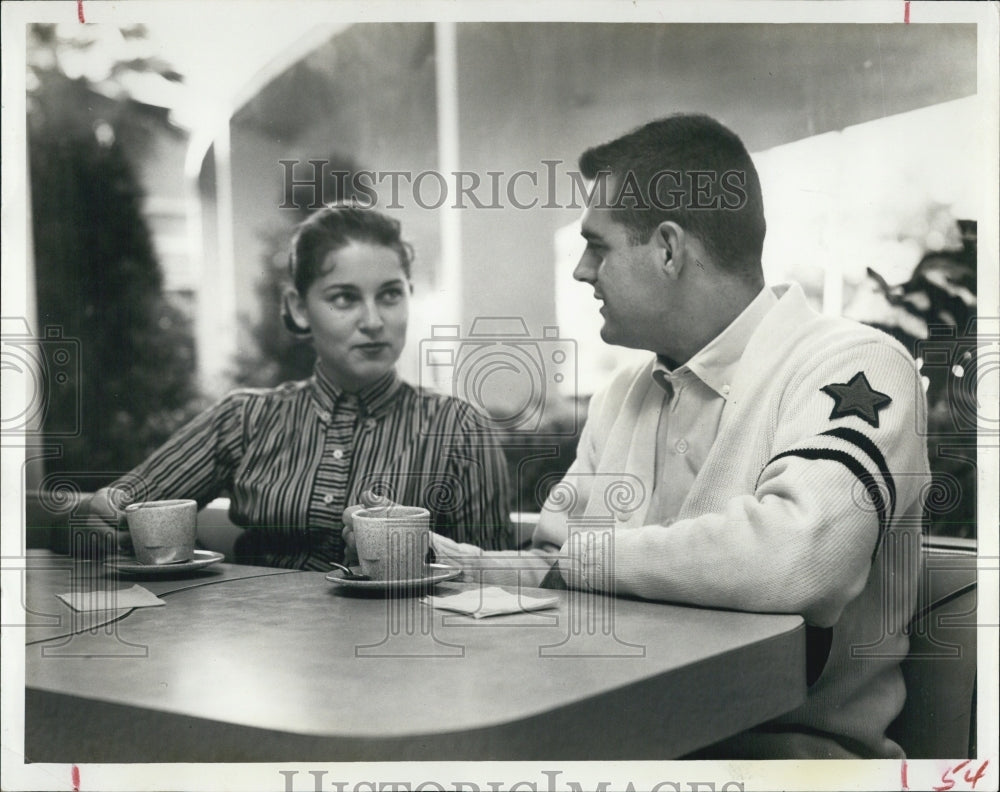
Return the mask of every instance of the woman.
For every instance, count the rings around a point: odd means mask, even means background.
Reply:
[[[191,422],[135,470],[96,495],[90,508],[109,522],[121,525],[121,508],[131,501],[194,498],[200,507],[221,494],[230,496],[230,520],[247,529],[236,543],[235,556],[240,562],[303,569],[328,569],[331,561],[344,561],[343,511],[368,491],[403,504],[426,506],[432,513],[432,529],[457,540],[497,550],[510,546],[506,465],[498,441],[482,415],[466,402],[417,389],[401,381],[395,370],[407,331],[411,254],[396,221],[376,211],[351,205],[320,209],[296,229],[290,259],[291,286],[286,292],[282,318],[293,333],[311,336],[318,358],[312,378],[271,389],[237,390]]]

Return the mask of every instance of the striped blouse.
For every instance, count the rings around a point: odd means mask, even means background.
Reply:
[[[247,529],[237,540],[235,554],[240,562],[303,569],[329,569],[329,561],[343,560],[342,514],[345,507],[360,502],[361,493],[370,488],[398,503],[428,507],[433,531],[492,550],[513,547],[509,523],[508,475],[500,440],[481,413],[466,402],[409,386],[392,371],[358,394],[342,393],[317,367],[312,378],[268,389],[236,390],[186,425],[142,464],[112,485],[123,502],[191,497],[202,506],[221,494],[230,496],[230,520]]]

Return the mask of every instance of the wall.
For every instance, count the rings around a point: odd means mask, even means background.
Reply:
[[[514,173],[521,170],[539,173],[538,197],[546,199],[544,159],[560,160],[556,204],[570,203],[568,171],[582,150],[652,118],[676,111],[702,111],[718,117],[739,133],[753,152],[859,123],[976,93],[975,28],[967,25],[915,26],[887,25],[657,25],[472,23],[457,25],[458,164],[461,171]],[[255,309],[251,286],[260,273],[260,227],[275,223],[283,176],[278,159],[323,159],[337,153],[370,170],[418,172],[438,167],[436,53],[432,24],[353,25],[294,65],[258,93],[231,120],[239,309]],[[464,331],[477,315],[522,316],[533,336],[557,322],[555,236],[579,216],[579,208],[517,210],[504,198],[505,209],[460,209],[462,294],[460,317]],[[424,209],[404,189],[396,214],[417,251],[415,314],[405,368],[413,369],[418,340],[427,334],[441,286],[440,212]]]

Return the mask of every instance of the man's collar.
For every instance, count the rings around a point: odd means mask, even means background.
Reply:
[[[371,417],[379,417],[388,410],[402,383],[395,369],[389,371],[377,380],[354,394],[347,394],[333,382],[318,362],[314,368],[314,373],[310,381],[312,398],[321,415],[333,413],[338,407],[357,410],[361,414]]]
[[[735,370],[744,352],[749,339],[765,316],[779,300],[770,288],[765,286],[737,317],[720,333],[683,365],[678,367],[665,357],[658,354],[653,370],[654,378],[662,388],[664,379],[676,379],[690,371],[724,399],[728,396]]]

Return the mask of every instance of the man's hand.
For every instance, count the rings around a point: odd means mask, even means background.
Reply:
[[[555,548],[548,550],[537,549],[498,551],[486,551],[472,544],[456,542],[450,538],[432,531],[430,535],[430,543],[436,562],[462,569],[463,573],[459,581],[487,583],[493,585],[526,586],[538,586],[544,583],[547,587],[565,588],[558,571],[554,566],[557,559]]]
[[[470,556],[477,557],[482,553],[475,547],[470,555],[469,549],[473,547],[469,545],[464,546],[447,537],[432,531],[430,535],[430,547],[434,555],[436,563],[444,564],[465,569],[466,564]]]
[[[345,546],[343,563],[348,566],[359,564],[354,535],[353,517],[356,512],[362,509],[376,507],[386,507],[394,505],[392,501],[375,493],[371,490],[366,490],[361,496],[362,503],[350,506],[345,509],[342,516],[343,526],[342,535]]]

